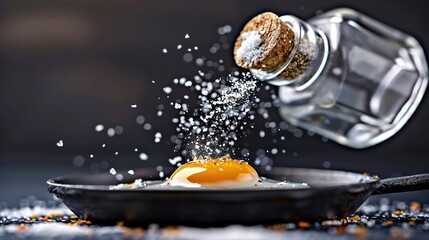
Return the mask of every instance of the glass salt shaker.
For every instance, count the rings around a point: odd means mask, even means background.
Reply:
[[[274,54],[271,59],[277,56],[280,60],[275,65],[267,61],[263,64],[253,64],[270,46],[264,44],[273,44],[267,41],[275,41],[274,37],[269,39],[260,22],[254,25],[251,32],[242,31],[243,38],[236,44],[235,58],[238,65],[249,68],[252,74],[261,80],[279,86],[279,96],[281,103],[279,110],[282,117],[290,123],[315,132],[320,135],[344,145],[357,149],[364,148],[380,143],[395,134],[409,119],[422,99],[428,80],[428,69],[423,49],[413,37],[394,29],[351,9],[340,8],[319,15],[305,22],[291,15],[280,16],[279,20],[294,34],[289,36],[289,45],[281,50],[287,53],[282,58]],[[270,63],[274,68],[269,68]],[[250,38],[256,33],[256,37]]]

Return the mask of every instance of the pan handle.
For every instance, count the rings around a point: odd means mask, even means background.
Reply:
[[[374,191],[373,195],[402,192],[422,190],[429,190],[429,174],[420,174],[416,175],[391,178],[389,178],[380,180],[381,185]]]

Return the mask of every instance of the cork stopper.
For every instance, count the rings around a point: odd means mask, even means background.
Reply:
[[[258,15],[249,21],[244,27],[235,43],[234,50],[234,58],[237,65],[247,69],[260,69],[266,71],[270,71],[275,69],[282,65],[287,57],[289,56],[294,46],[294,32],[275,14],[270,12],[266,12]]]

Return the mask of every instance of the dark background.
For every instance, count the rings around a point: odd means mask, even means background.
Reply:
[[[162,88],[171,85],[175,94],[193,94],[173,87],[172,80],[177,77],[193,77],[200,68],[193,63],[183,62],[182,57],[188,47],[198,46],[200,50],[192,52],[196,56],[224,60],[226,69],[234,67],[231,47],[212,55],[208,49],[220,41],[217,29],[227,24],[233,26],[226,42],[231,46],[242,27],[252,16],[264,11],[272,11],[278,14],[293,14],[303,19],[307,19],[321,12],[337,7],[350,7],[416,37],[427,51],[429,47],[429,15],[424,1],[350,1],[287,0],[281,1],[112,1],[1,1],[0,6],[0,70],[1,74],[0,85],[0,206],[18,206],[19,199],[32,195],[42,199],[49,199],[44,181],[49,178],[64,174],[107,171],[111,167],[129,169],[149,166],[168,165],[167,159],[175,155],[173,145],[166,142],[175,129],[170,119],[178,114],[168,106],[170,100],[165,98]],[[274,166],[327,167],[330,162],[330,168],[371,173],[386,177],[429,172],[429,149],[428,140],[429,101],[426,95],[421,105],[406,126],[390,140],[365,150],[353,150],[329,141],[323,141],[320,136],[310,136],[304,131],[303,137],[296,137],[293,129],[280,133],[287,138],[281,143],[287,154],[272,155]],[[240,144],[247,144],[252,154],[259,148],[271,149],[272,141],[257,139],[257,132],[242,140]],[[393,195],[397,199],[429,201],[428,191]],[[108,138],[105,130],[98,134],[93,128],[98,124],[103,124],[106,128],[118,126],[123,127],[123,134]],[[135,120],[138,115],[143,115],[153,128],[145,131]],[[154,134],[159,131],[164,134],[163,143],[154,144]],[[77,166],[72,161],[78,154],[85,158],[84,166]],[[138,152],[145,152],[150,156],[148,161],[139,161]],[[164,116],[155,116],[159,104],[165,105]],[[213,71],[213,78],[226,75],[227,71]],[[276,109],[270,111],[273,120],[279,121]],[[255,129],[264,129],[263,121],[256,121]],[[60,148],[55,145],[62,139],[65,147]],[[261,91],[258,95],[269,96],[269,92]],[[178,44],[185,46],[182,50],[175,49]],[[169,49],[167,54],[162,53],[163,48]],[[136,109],[131,108],[131,104],[138,104]],[[183,38],[188,33],[192,38]]]

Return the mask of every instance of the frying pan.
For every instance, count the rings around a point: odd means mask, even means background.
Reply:
[[[260,172],[260,175],[271,179],[301,183],[308,183],[311,189],[183,189],[164,190],[160,189],[131,189],[109,190],[109,185],[115,185],[119,183],[114,177],[108,173],[56,178],[47,181],[49,192],[55,195],[64,202],[66,206],[79,217],[103,224],[113,224],[119,221],[124,221],[128,224],[144,224],[157,223],[161,225],[188,225],[199,226],[237,224],[266,224],[302,220],[315,220],[343,218],[355,212],[360,205],[371,195],[429,189],[429,174],[424,174],[380,180],[376,177],[356,173],[341,171],[298,168],[274,168],[268,172]],[[133,176],[126,175],[122,182],[131,182],[138,177],[144,180],[159,180],[158,173],[155,169],[142,169],[135,172]]]

